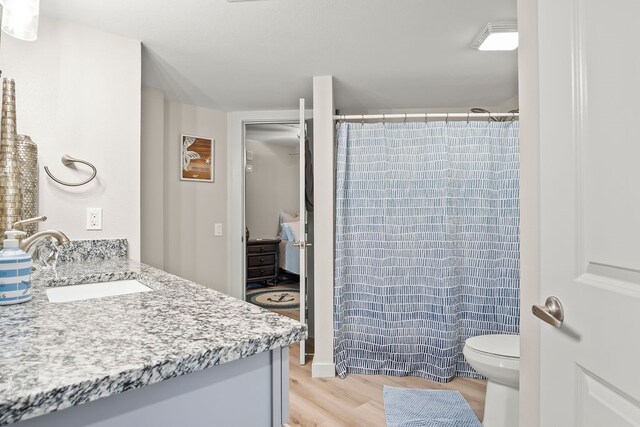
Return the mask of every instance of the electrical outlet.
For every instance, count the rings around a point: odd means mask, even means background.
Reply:
[[[86,230],[102,230],[102,208],[87,208],[87,221]]]
[[[222,236],[223,234],[222,224],[220,223],[216,223],[215,226],[215,236]]]

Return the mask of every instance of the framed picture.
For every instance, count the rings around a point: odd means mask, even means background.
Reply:
[[[180,179],[188,181],[214,182],[214,163],[215,165],[214,149],[215,141],[210,138],[181,134],[181,154]]]

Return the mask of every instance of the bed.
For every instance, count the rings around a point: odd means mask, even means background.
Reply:
[[[299,275],[300,273],[300,249],[293,244],[297,241],[300,241],[299,237],[300,227],[300,222],[299,217],[290,215],[283,212],[280,213],[280,235],[279,237],[281,240],[279,248],[279,267],[287,272]]]
[[[279,262],[279,268],[291,273],[298,275],[300,274],[299,263],[300,265],[300,250],[298,247],[294,246],[294,242],[285,240],[280,241]]]

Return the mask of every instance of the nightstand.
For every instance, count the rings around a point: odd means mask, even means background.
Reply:
[[[264,239],[262,240],[248,240],[246,245],[247,267],[246,283],[250,283],[263,281],[265,282],[271,280],[275,283],[279,272],[279,264],[278,260],[280,239]]]

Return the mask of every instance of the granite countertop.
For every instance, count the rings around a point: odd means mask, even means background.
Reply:
[[[62,264],[55,270],[35,272],[33,278],[33,299],[26,303],[0,307],[0,426],[87,402],[291,344],[306,338],[307,330],[303,324],[189,281],[140,263],[118,259]],[[45,287],[125,279],[135,278],[154,290],[149,292],[62,303],[48,302]]]

